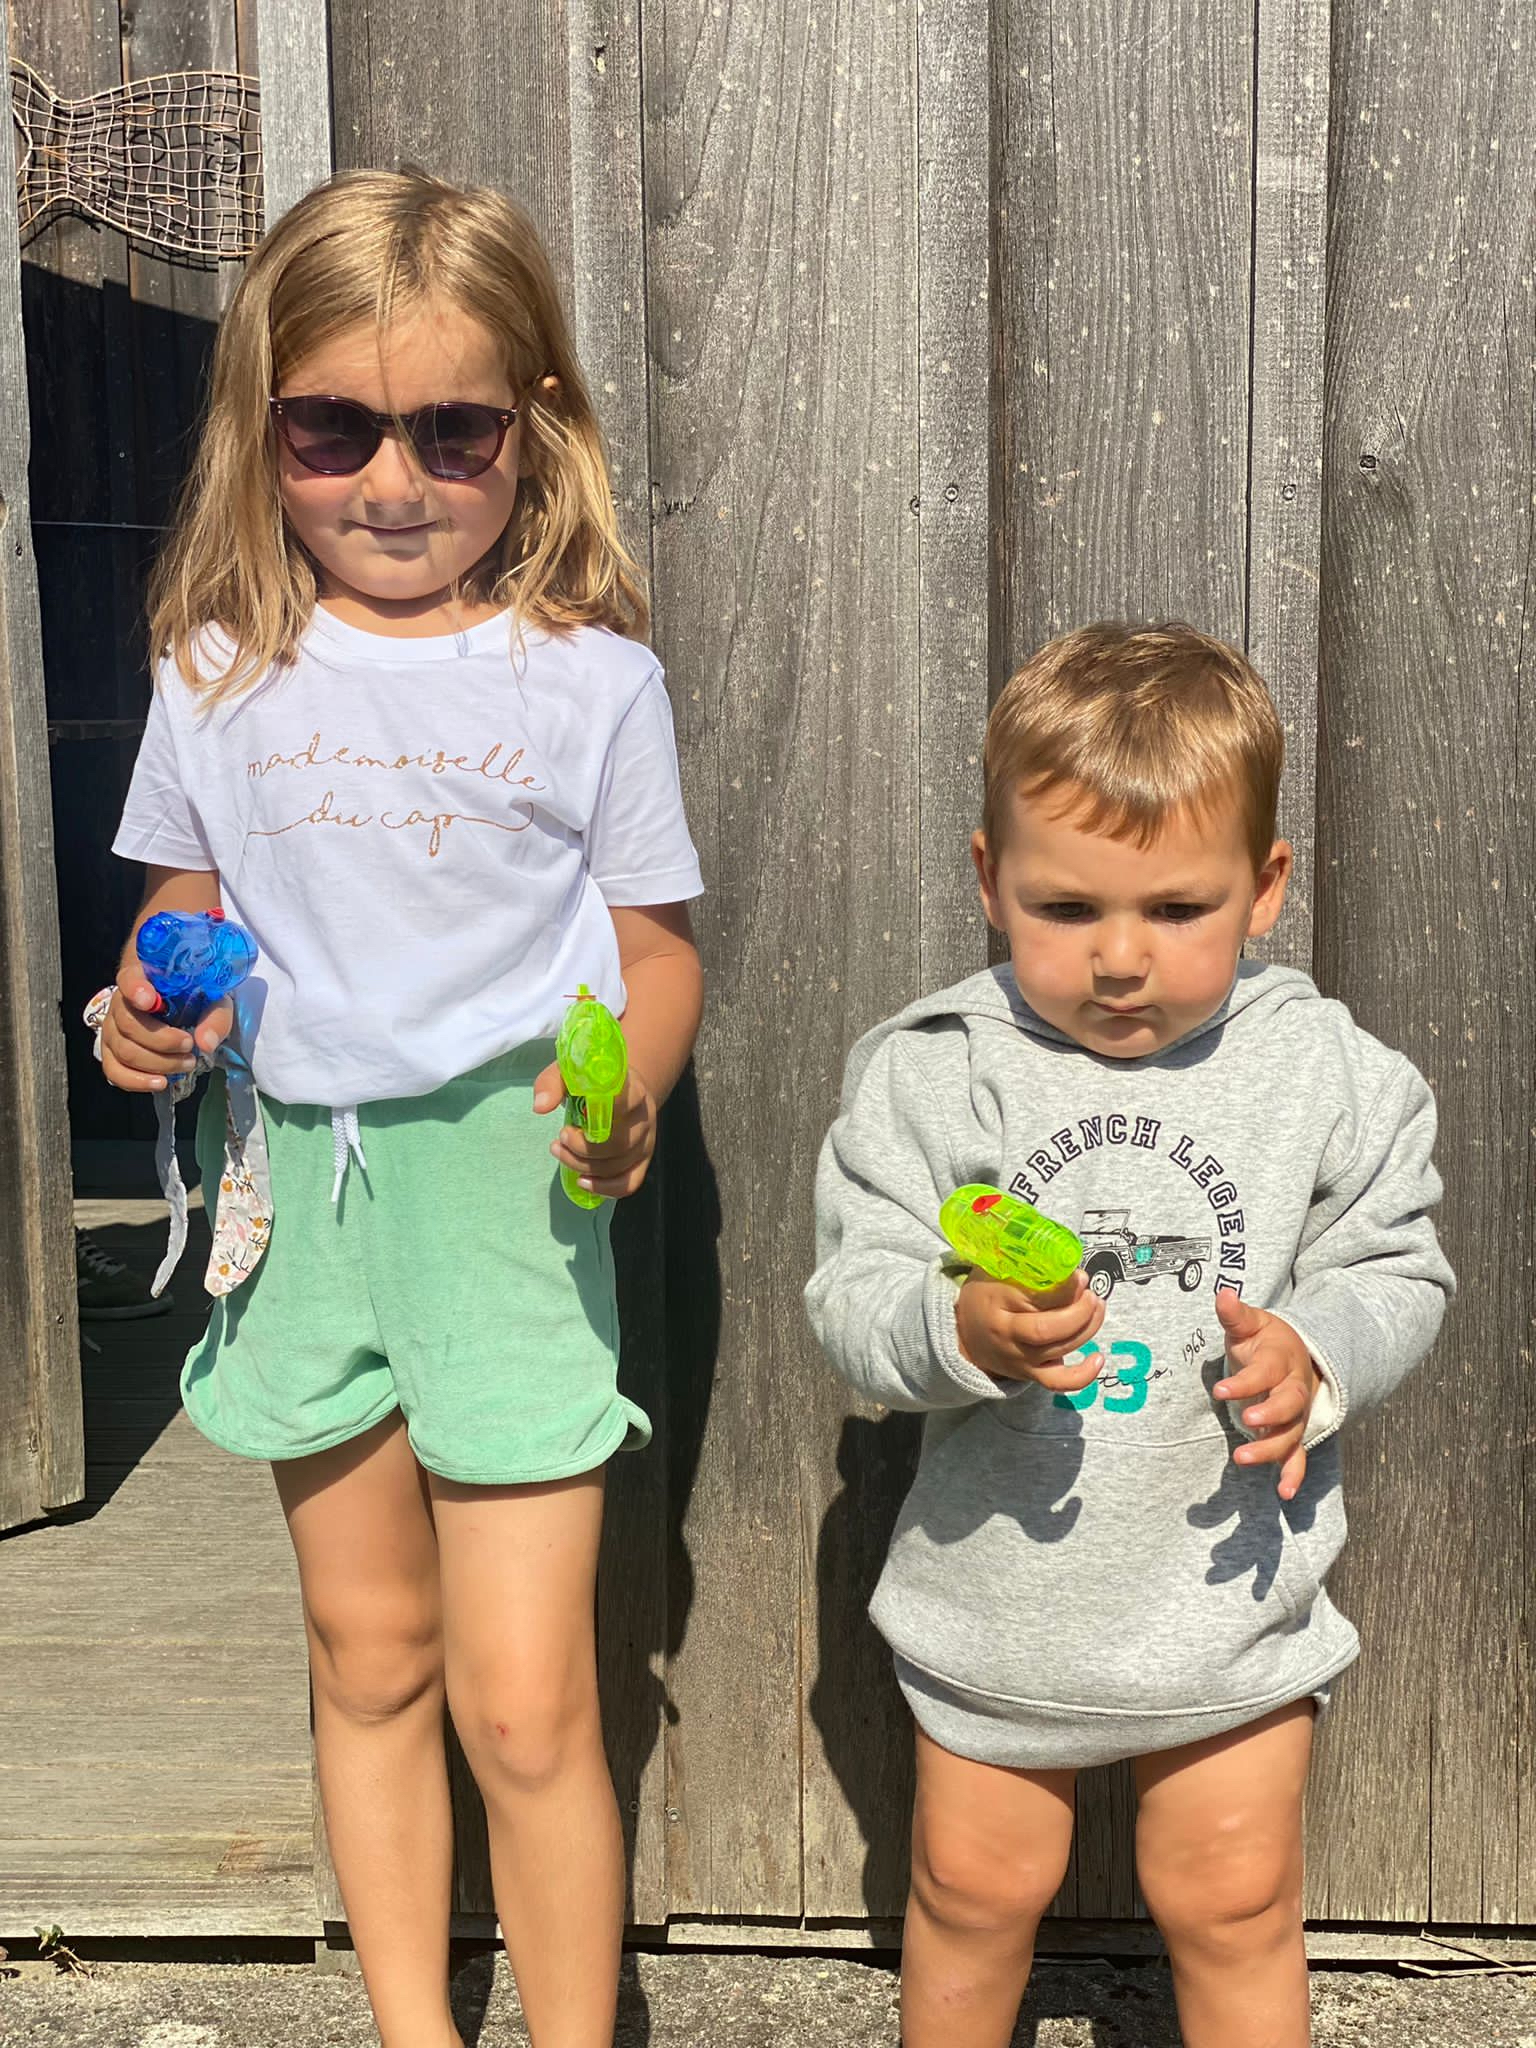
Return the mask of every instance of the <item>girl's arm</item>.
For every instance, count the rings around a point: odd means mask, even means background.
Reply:
[[[644,1179],[655,1147],[658,1110],[674,1087],[690,1057],[702,1013],[703,977],[686,903],[611,908],[627,995],[623,1026],[629,1057],[629,1075],[624,1093],[615,1104],[611,1138],[595,1146],[576,1127],[564,1126],[551,1149],[558,1160],[576,1169],[584,1184],[603,1196],[617,1198],[634,1192]],[[533,1105],[541,1114],[557,1107],[564,1098],[557,1065],[550,1065],[538,1078]]]
[[[611,910],[628,998],[623,1023],[631,1070],[643,1077],[658,1108],[667,1099],[690,1058],[702,1015],[703,975],[686,903]]]
[[[119,1089],[143,1092],[164,1089],[167,1076],[191,1071],[195,1063],[193,1035],[157,1022],[152,1012],[156,999],[136,954],[138,928],[151,916],[163,910],[198,911],[220,908],[219,876],[214,871],[149,866],[145,892],[119,964],[116,991],[101,1034],[102,1066],[107,1080]],[[211,1008],[197,1025],[196,1044],[211,1053],[227,1034],[232,1016],[232,1006],[226,1001]]]

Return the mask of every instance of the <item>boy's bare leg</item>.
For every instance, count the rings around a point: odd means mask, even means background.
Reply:
[[[452,1718],[486,1804],[495,1900],[534,2048],[612,2048],[624,1905],[623,1845],[617,1807],[604,1752],[596,1679],[594,1594],[603,1494],[601,1470],[564,1480],[516,1487],[467,1486],[433,1477],[431,1483],[442,1565],[447,1683]]]
[[[1310,2039],[1308,1980],[1302,1917],[1302,1805],[1313,1737],[1313,1704],[1307,1699],[1289,1705],[1240,1730],[1138,1761],[1137,1871],[1149,1908],[1168,1944],[1184,2048],[1305,2048]]]
[[[461,2048],[448,2001],[448,1945],[452,1833],[443,1734],[443,1676],[437,1546],[423,1478],[398,1412],[362,1436],[332,1450],[273,1465],[274,1475],[299,1563],[310,1649],[318,1770],[330,1849],[383,2048]]]
[[[1038,1924],[1063,1882],[1072,1837],[1075,1772],[1008,1769],[958,1757],[917,1731],[917,1786],[912,1845],[912,1876],[903,1943],[901,1998],[903,2048],[1008,2048],[1030,1970]]]

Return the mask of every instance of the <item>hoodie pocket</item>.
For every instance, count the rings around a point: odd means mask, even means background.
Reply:
[[[1306,1637],[1321,1575],[1338,1544],[1303,1542],[1278,1498],[1272,1469],[1234,1466],[1223,1435],[1157,1447],[1116,1444],[1101,1437],[1030,1435],[998,1423],[991,1403],[926,1450],[902,1514],[871,1612],[889,1643],[919,1668],[999,1699],[1127,1712],[1173,1712],[1276,1695],[1295,1674],[1304,1685],[1319,1651]]]

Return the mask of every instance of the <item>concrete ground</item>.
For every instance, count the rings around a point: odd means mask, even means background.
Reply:
[[[37,1974],[0,1979],[0,2048],[376,2048],[361,1981],[319,1974],[305,1965],[98,1963],[89,1977]],[[842,1959],[691,1953],[641,1956],[627,1961],[616,2048],[896,2048],[896,1979],[893,1968]],[[1433,1978],[1325,1968],[1314,1971],[1315,2048],[1536,2048],[1536,1976],[1459,1974]],[[1013,2048],[1178,2048],[1166,1968],[1155,1962],[1118,1965],[1094,1962],[1041,1965],[1031,1989]],[[468,2048],[527,2048],[504,1959],[479,1956],[459,1967],[454,2006]]]

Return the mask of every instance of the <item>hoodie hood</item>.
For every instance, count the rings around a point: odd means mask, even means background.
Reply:
[[[1116,1059],[1090,1050],[1039,1015],[1021,996],[1011,963],[989,967],[947,988],[918,998],[908,1007],[867,1034],[852,1048],[846,1068],[844,1099],[849,1100],[871,1056],[890,1034],[958,1018],[970,1024],[982,1020],[1009,1025],[1048,1045],[1053,1045],[1110,1068],[1137,1071],[1165,1064],[1187,1064],[1191,1049],[1202,1048],[1235,1018],[1259,1006],[1276,1011],[1293,1002],[1322,1000],[1313,980],[1301,971],[1257,961],[1241,960],[1226,998],[1209,1017],[1158,1051],[1129,1059]]]

